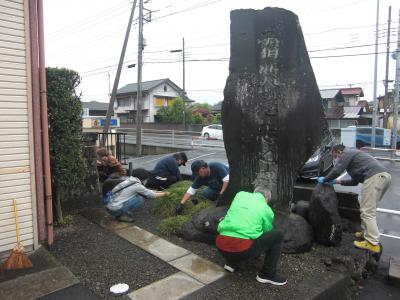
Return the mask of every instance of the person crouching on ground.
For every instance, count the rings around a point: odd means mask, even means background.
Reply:
[[[349,149],[340,143],[332,148],[332,155],[337,162],[332,170],[328,173],[326,177],[318,177],[318,182],[321,183],[342,184],[340,185],[355,186],[362,182],[360,205],[361,226],[363,231],[356,233],[356,237],[364,240],[358,241],[354,241],[354,246],[360,249],[363,249],[378,253],[382,252],[379,240],[379,231],[376,219],[376,208],[378,203],[384,195],[388,188],[391,182],[391,176],[386,168],[372,156],[357,149]],[[352,179],[346,180],[337,178],[346,170]]]
[[[134,222],[133,213],[144,204],[144,198],[153,199],[160,197],[167,196],[171,193],[165,191],[161,192],[158,192],[147,189],[142,183],[147,177],[148,172],[143,169],[135,169],[131,177],[129,177],[122,182],[118,184],[109,192],[108,192],[104,198],[104,202],[107,212],[113,216],[118,220],[124,222]]]
[[[277,266],[281,252],[283,240],[283,234],[279,231],[273,228],[274,213],[268,204],[271,198],[271,194],[270,190],[263,186],[257,186],[253,193],[242,191],[236,194],[225,217],[218,225],[218,230],[219,234],[216,239],[216,245],[220,253],[225,257],[227,262],[224,267],[227,271],[234,272],[237,264],[241,261],[257,257],[265,252],[265,258],[263,266],[255,279],[261,283],[269,283],[275,285],[283,285],[287,283],[286,278],[281,275],[277,272]]]
[[[178,181],[183,180],[179,168],[181,166],[185,166],[187,161],[187,157],[184,152],[181,152],[165,157],[159,161],[151,172],[145,187],[160,190],[167,188]]]
[[[197,190],[198,189],[203,186],[207,186],[202,195],[207,199],[215,201],[224,193],[228,186],[229,182],[229,168],[225,165],[221,163],[217,162],[211,162],[208,164],[202,160],[196,160],[191,164],[192,175],[194,182],[184,195],[181,200],[180,204],[176,209],[176,214],[181,214],[183,211],[186,202],[193,196],[194,196]],[[197,204],[197,201],[192,201],[196,204]]]

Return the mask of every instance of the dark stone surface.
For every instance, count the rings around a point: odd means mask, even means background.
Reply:
[[[274,227],[280,230],[284,233],[283,253],[301,253],[309,251],[311,249],[313,242],[313,232],[311,227],[304,218],[299,215],[282,213],[275,213]],[[223,207],[210,207],[203,210],[195,215],[182,226],[180,234],[181,237],[186,240],[206,243],[214,245],[217,232],[217,228],[221,218],[225,216],[229,207],[225,206]]]
[[[329,184],[318,184],[313,191],[310,202],[308,214],[309,220],[314,230],[316,241],[325,245],[332,246],[330,245],[336,246],[340,244],[342,236],[342,230],[341,219],[338,210],[338,201],[333,186]]]
[[[283,253],[302,253],[310,251],[312,247],[313,243],[313,232],[312,228],[308,222],[301,216],[293,213],[290,214],[275,212],[274,227],[278,229],[284,233],[284,240],[282,250]]]
[[[217,228],[220,221],[227,213],[228,207],[210,207],[203,210],[195,215],[182,226],[180,236],[186,240],[193,241],[202,242],[214,245],[217,232]]]
[[[308,220],[308,213],[309,205],[309,201],[299,200],[294,204],[294,208],[293,212],[301,216],[307,220]]]
[[[271,189],[274,206],[282,210],[288,210],[289,204],[293,197],[293,186],[300,168],[311,155],[328,131],[319,90],[312,69],[297,16],[291,12],[280,8],[266,8],[262,10],[236,10],[231,12],[231,56],[229,69],[230,73],[226,83],[222,108],[222,123],[224,127],[224,141],[230,168],[230,182],[229,187],[218,205],[228,205],[239,190],[252,191],[255,185],[265,184]]]

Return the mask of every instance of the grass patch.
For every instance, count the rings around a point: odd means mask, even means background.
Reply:
[[[154,201],[154,211],[158,216],[166,218],[166,217],[170,217],[175,215],[175,210],[179,204],[183,196],[192,183],[191,181],[179,181],[171,186],[165,190],[171,193],[169,196],[157,198]],[[202,192],[204,188],[199,189],[194,197],[199,200],[199,204],[205,201],[209,201],[202,197]],[[184,214],[188,213],[193,205],[191,201],[188,201],[185,206]]]
[[[72,215],[67,215],[63,217],[63,221],[57,221],[59,220],[54,221],[54,226],[57,227],[62,227],[67,226],[73,223],[74,221],[74,216]]]
[[[180,230],[180,229],[185,222],[187,222],[190,217],[189,215],[178,215],[180,216],[175,216],[166,218],[161,221],[158,229],[161,234],[169,236],[172,235],[176,235]]]
[[[202,195],[203,188],[199,189],[194,197],[200,202],[195,206],[190,200],[185,204],[185,208],[182,215],[175,216],[175,209],[179,204],[183,196],[192,183],[191,181],[180,181],[167,189],[165,190],[171,193],[168,197],[155,198],[154,212],[162,218],[158,230],[163,234],[168,236],[170,235],[177,234],[184,223],[190,219],[193,215],[204,209],[213,205],[212,201],[205,199]]]

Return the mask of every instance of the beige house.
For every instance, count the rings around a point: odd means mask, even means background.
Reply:
[[[21,241],[28,251],[38,248],[41,241],[47,240],[50,245],[53,239],[52,224],[51,190],[47,127],[47,113],[41,113],[47,111],[45,74],[44,69],[44,59],[42,10],[43,0],[0,0],[0,158],[0,252],[6,252],[13,248],[16,243],[15,221],[13,215],[13,198],[17,203]]]

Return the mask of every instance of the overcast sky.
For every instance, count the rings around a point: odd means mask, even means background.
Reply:
[[[268,6],[286,8],[298,15],[315,75],[320,89],[340,87],[359,86],[363,88],[366,100],[371,101],[373,97],[375,27],[377,0],[286,0],[272,1],[248,0],[148,0],[144,7],[152,11],[152,21],[144,25],[144,34],[147,44],[144,51],[143,81],[168,78],[182,88],[182,57],[180,53],[170,53],[170,50],[182,49],[182,37],[185,37],[186,61],[186,88],[188,96],[198,102],[213,104],[223,100],[223,89],[227,78],[230,53],[230,10],[245,8],[261,9]],[[112,87],[133,1],[123,0],[44,0],[46,66],[70,68],[80,73],[82,80],[79,90],[82,94],[82,100],[107,102],[109,90],[109,74]],[[378,95],[383,93],[384,87],[388,9],[392,5],[391,42],[391,52],[396,49],[400,0],[380,0],[379,28]],[[127,69],[127,65],[137,62],[138,29],[136,20],[132,27],[119,87],[137,82],[137,68]],[[389,80],[395,78],[395,61],[390,58]],[[139,15],[137,8],[134,19]]]

